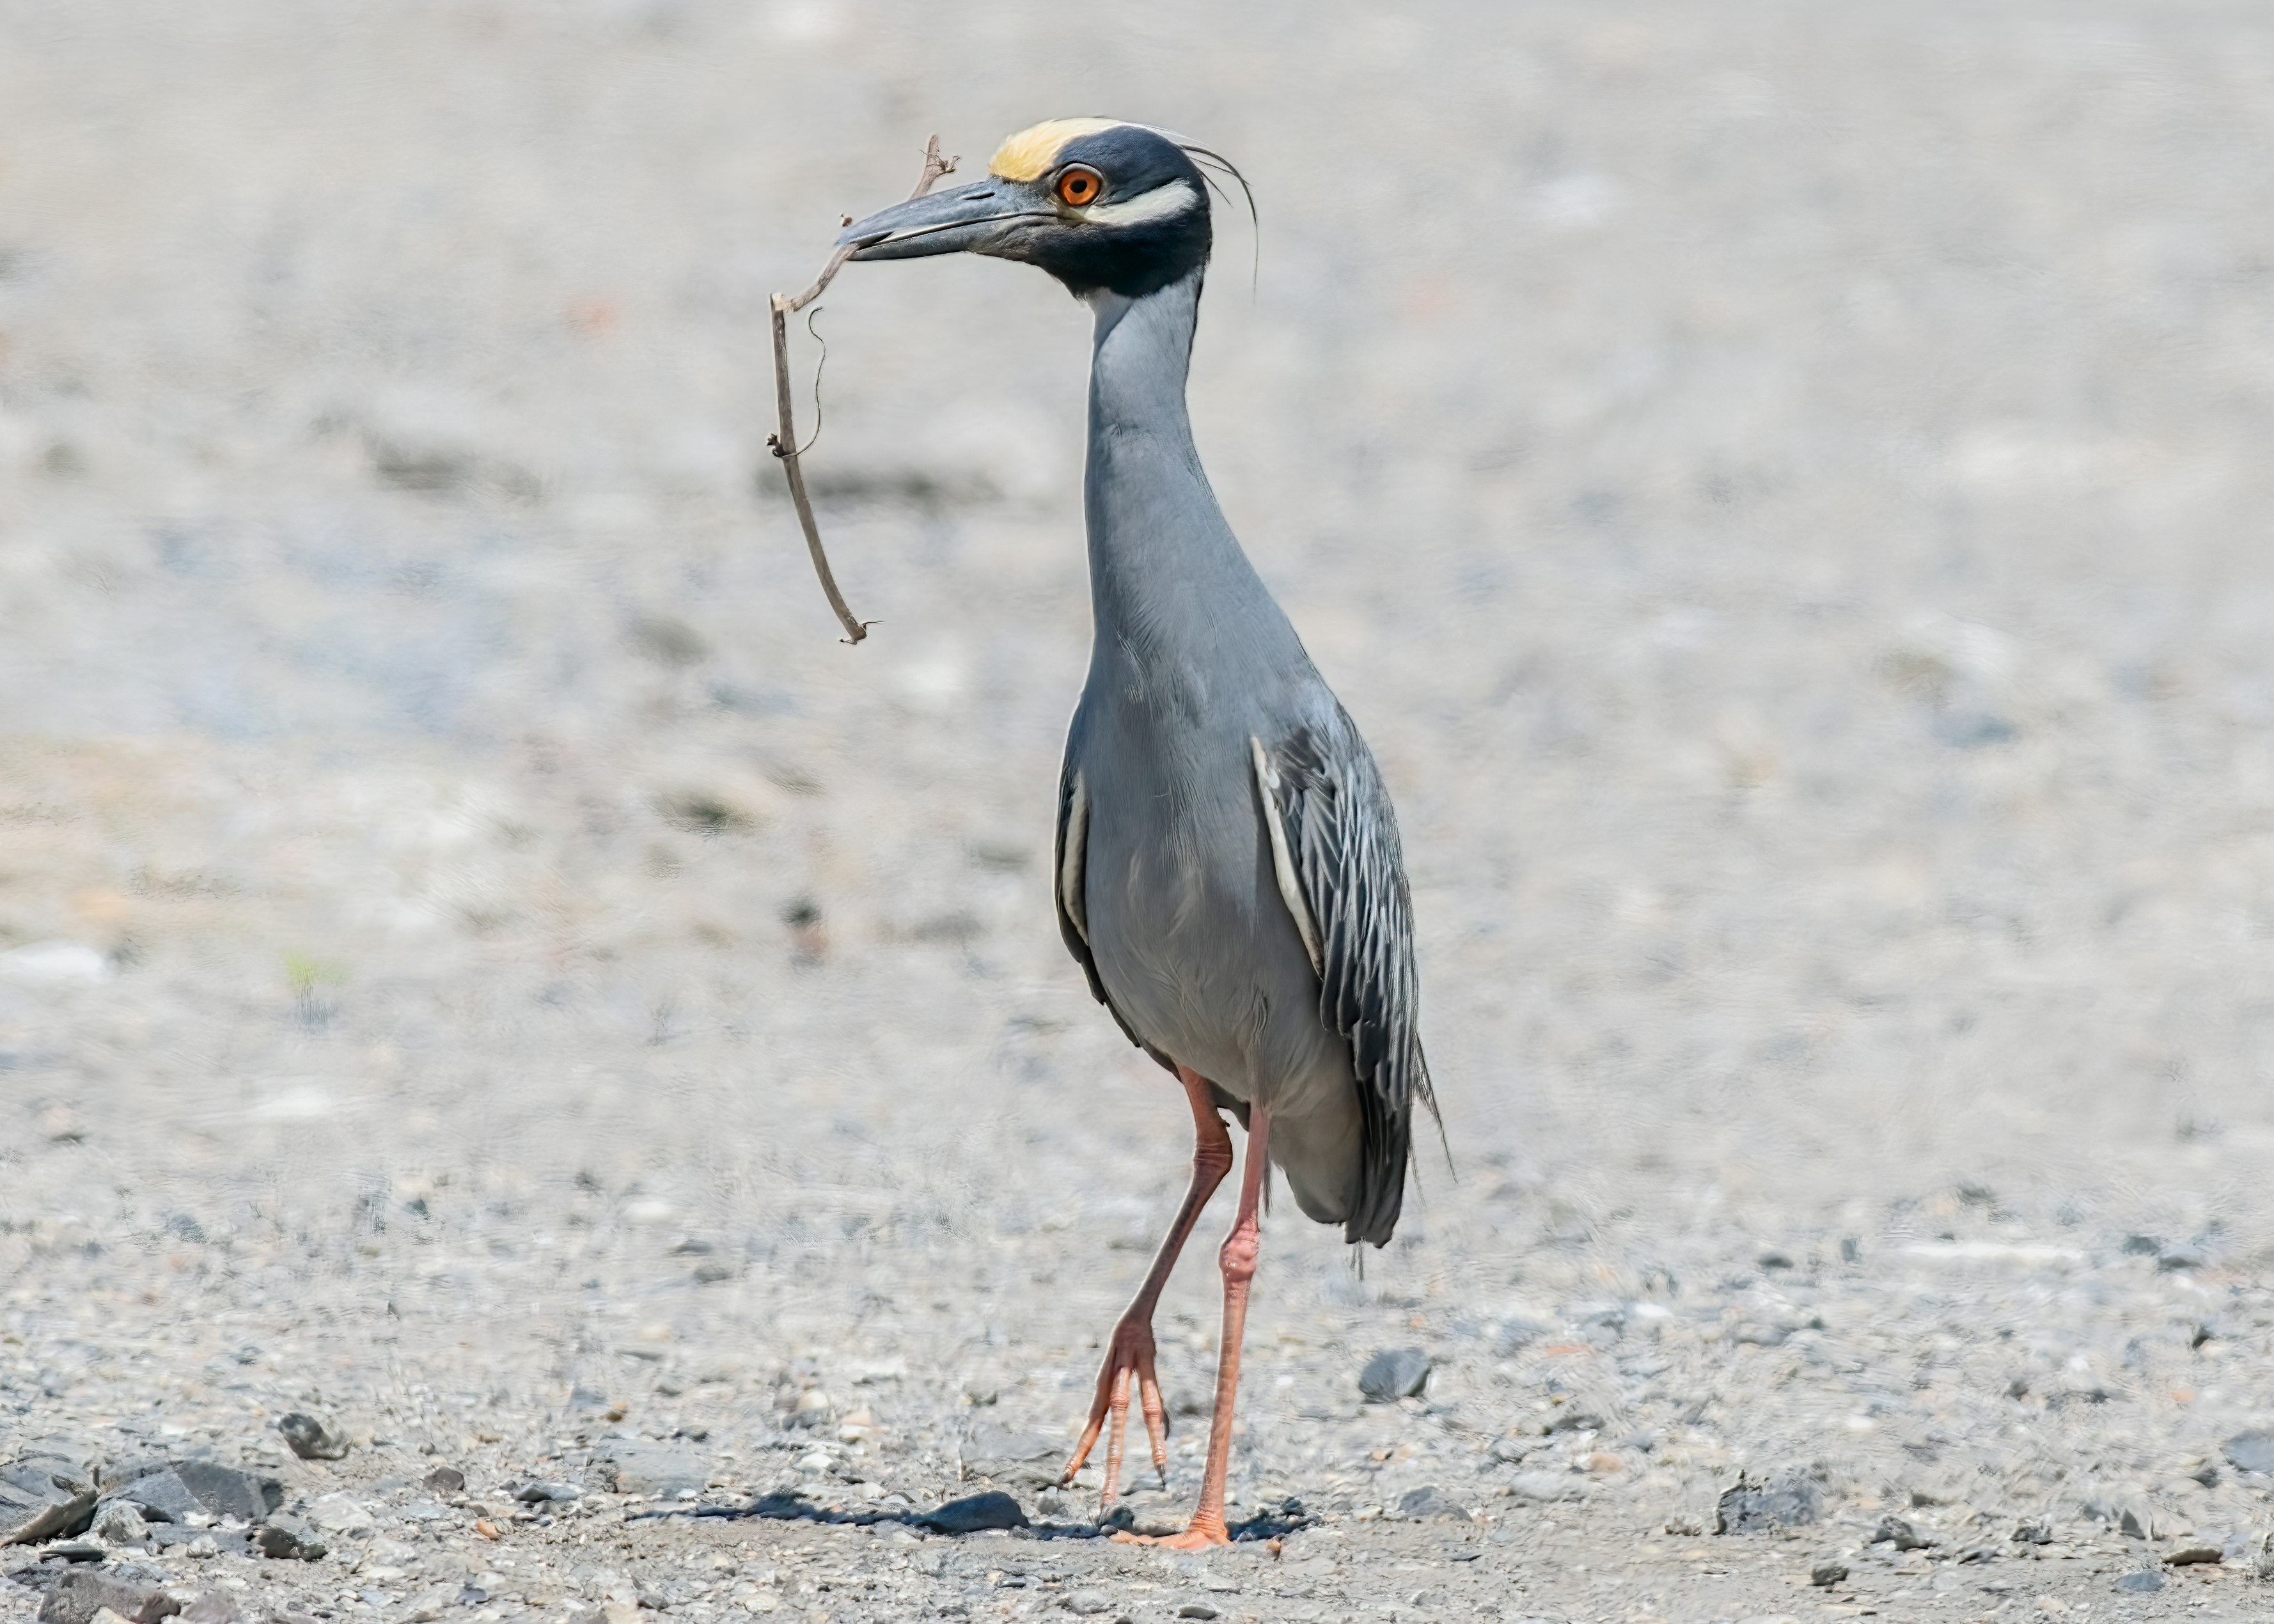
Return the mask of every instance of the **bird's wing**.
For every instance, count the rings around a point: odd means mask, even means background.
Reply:
[[[1412,908],[1394,812],[1374,759],[1339,705],[1332,726],[1305,726],[1269,746],[1251,741],[1261,808],[1278,883],[1319,978],[1321,1018],[1348,1041],[1360,1098],[1363,1139],[1360,1192],[1346,1229],[1347,1240],[1386,1244],[1400,1212],[1416,1102],[1437,1109],[1419,1037]]]
[[[1053,891],[1061,936],[1068,950],[1082,969],[1095,998],[1107,1008],[1129,1040],[1172,1071],[1174,1064],[1136,1034],[1126,1018],[1112,1003],[1103,984],[1089,943],[1085,891],[1089,808],[1086,785],[1070,758],[1062,770],[1054,847]]]

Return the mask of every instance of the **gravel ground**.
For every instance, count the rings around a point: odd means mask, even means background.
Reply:
[[[2263,518],[2274,503],[2274,21],[2247,5],[970,8],[674,0],[318,7],[24,3],[0,11],[0,1526],[58,1500],[93,1528],[0,1550],[0,1618],[192,1608],[192,1619],[852,1620],[1073,1614],[1137,1620],[2263,1618],[2274,1471],[2274,601]],[[765,458],[764,294],[809,277],[839,217],[900,195],[931,129],[975,164],[1006,129],[1094,108],[1192,132],[1247,167],[1264,229],[1228,223],[1193,383],[1201,441],[1234,522],[1381,755],[1405,826],[1447,1138],[1394,1244],[1363,1266],[1283,1206],[1267,1227],[1231,1489],[1258,1539],[1174,1559],[1095,1538],[1095,1490],[1043,1486],[1081,1420],[1100,1342],[1182,1189],[1184,1104],[1091,1003],[1051,929],[1047,873],[1056,757],[1088,636],[1076,489],[1085,324],[1044,278],[985,262],[853,267],[826,301],[828,417],[812,464],[864,647],[840,647]],[[1139,1523],[1166,1526],[1196,1489],[1216,1308],[1204,1241],[1163,1305],[1172,1484],[1131,1497]],[[949,1537],[922,1519],[993,1490],[1032,1525]],[[1421,1390],[1370,1402],[1361,1371],[1405,1349]],[[303,1461],[278,1425],[304,1411],[347,1452]]]

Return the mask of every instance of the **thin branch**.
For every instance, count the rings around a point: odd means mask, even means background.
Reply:
[[[794,418],[786,324],[786,317],[817,300],[853,252],[849,246],[839,246],[809,288],[794,297],[776,293],[770,301],[779,427],[767,441],[775,457],[780,461],[817,577],[830,605],[848,634],[843,641],[855,645],[866,637],[869,624],[854,616],[835,583],[803,479]],[[942,177],[954,171],[958,157],[942,157],[936,134],[928,142],[922,173],[909,199],[922,196]]]

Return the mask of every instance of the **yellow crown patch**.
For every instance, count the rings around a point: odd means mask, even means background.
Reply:
[[[1065,145],[1077,138],[1118,127],[1122,121],[1097,118],[1073,118],[1045,121],[1006,138],[990,162],[990,174],[1012,181],[1028,182],[1037,179],[1050,169]]]

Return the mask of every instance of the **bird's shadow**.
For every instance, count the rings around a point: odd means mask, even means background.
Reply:
[[[712,1506],[666,1508],[636,1514],[629,1521],[642,1521],[679,1516],[704,1520],[763,1519],[861,1526],[896,1523],[927,1533],[951,1537],[999,1529],[1038,1539],[1098,1539],[1132,1526],[1126,1515],[1100,1523],[1031,1522],[1010,1494],[992,1491],[951,1501],[928,1513],[913,1510],[853,1511],[819,1502],[797,1491],[771,1492],[740,1507]],[[1234,1543],[1272,1539],[1312,1525],[1318,1520],[1291,1497],[1229,1527]]]

